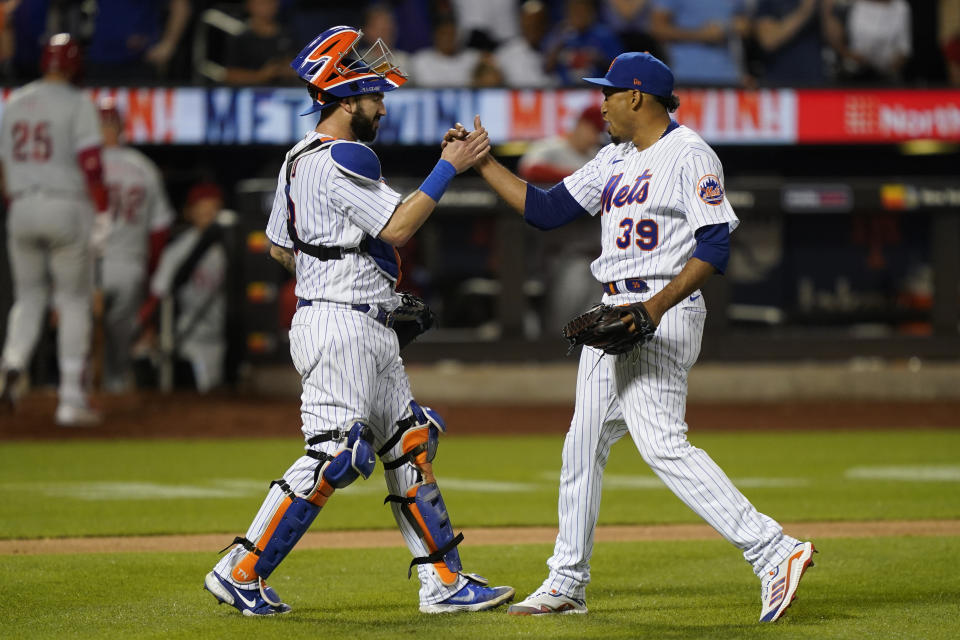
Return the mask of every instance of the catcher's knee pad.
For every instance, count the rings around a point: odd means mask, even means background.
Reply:
[[[391,470],[397,468],[408,462],[419,464],[433,461],[438,447],[440,433],[446,432],[445,422],[439,414],[429,407],[421,407],[415,400],[411,400],[409,404],[410,415],[397,422],[397,429],[394,433],[377,452],[378,456],[383,457],[400,441],[402,454],[392,461],[384,463],[384,469]]]
[[[410,488],[405,497],[389,495],[384,502],[396,502],[400,504],[401,511],[430,551],[429,555],[415,558],[411,561],[408,571],[408,579],[411,575],[413,567],[422,564],[431,564],[443,583],[449,585],[454,584],[462,568],[457,546],[463,539],[463,533],[454,535],[452,526],[439,487],[434,483],[427,484],[419,483]]]
[[[344,443],[329,462],[325,463],[322,469],[322,478],[335,489],[343,488],[349,485],[361,475],[366,479],[371,475],[376,463],[376,458],[372,447],[373,435],[368,426],[361,422],[356,422],[351,428]]]
[[[324,506],[327,500],[335,489],[346,487],[362,475],[366,479],[372,474],[376,461],[372,447],[373,434],[368,426],[359,421],[354,423],[348,432],[343,437],[343,442],[333,455],[310,450],[305,454],[318,460],[320,464],[315,471],[313,488],[304,495],[307,500],[320,507]],[[308,444],[314,445],[334,439],[344,433],[337,431],[326,432],[308,440]]]

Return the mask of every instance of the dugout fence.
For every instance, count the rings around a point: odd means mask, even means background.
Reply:
[[[727,195],[744,223],[734,235],[728,275],[712,278],[704,292],[710,311],[701,359],[727,361],[844,359],[856,357],[950,359],[960,358],[960,181],[956,178],[810,178],[798,179],[729,177]],[[406,361],[512,361],[560,359],[566,351],[558,330],[570,313],[600,299],[601,291],[588,274],[589,261],[600,252],[596,221],[584,219],[549,234],[529,228],[477,178],[461,177],[449,189],[433,217],[404,252],[404,282],[401,287],[421,293],[440,314],[441,326],[425,335],[404,353]],[[243,308],[245,349],[251,363],[286,360],[285,318],[292,314],[292,285],[286,273],[267,258],[269,244],[262,232],[276,184],[270,179],[239,182],[237,197],[245,239]],[[390,185],[404,194],[415,189],[420,181],[396,179]]]

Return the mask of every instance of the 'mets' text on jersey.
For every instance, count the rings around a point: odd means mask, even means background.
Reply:
[[[683,126],[675,126],[657,142],[640,152],[631,141],[607,145],[586,165],[564,180],[565,188],[590,215],[600,214],[602,223],[602,254],[591,265],[592,274],[600,283],[632,278],[651,280],[669,280],[678,274],[692,255],[696,245],[694,232],[704,226],[727,222],[732,232],[740,222],[725,196],[723,170],[717,155],[697,133]]]

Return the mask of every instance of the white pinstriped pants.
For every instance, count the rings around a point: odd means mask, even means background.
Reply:
[[[685,411],[688,373],[699,353],[706,312],[702,297],[693,302],[686,300],[665,314],[653,341],[633,353],[613,357],[586,346],[580,357],[574,415],[563,446],[559,496],[559,530],[554,552],[547,562],[550,572],[542,588],[582,599],[590,579],[590,565],[601,495],[603,473],[612,445],[629,432],[644,460],[675,495],[741,551],[758,577],[784,560],[797,541],[783,534],[779,523],[756,510],[705,451],[692,446],[686,439]]]
[[[407,408],[412,397],[408,379],[404,370],[395,333],[369,316],[344,305],[314,302],[312,306],[299,308],[294,316],[290,333],[291,354],[295,366],[302,377],[301,414],[305,440],[321,432],[338,429],[347,430],[358,419],[369,425],[374,433],[374,450],[378,450],[396,429],[396,422],[408,413]],[[419,595],[421,604],[434,604],[452,595],[467,583],[462,577],[451,587],[444,586],[430,565],[417,565],[417,573],[421,583]],[[301,456],[282,476],[296,493],[304,494],[313,489],[314,472],[319,462],[308,456]],[[284,496],[280,488],[273,485],[245,536],[254,542],[259,539]],[[388,493],[403,496],[417,481],[417,473],[410,463],[384,473]],[[425,556],[429,552],[396,503],[389,503],[408,548],[414,556]],[[215,572],[229,581],[230,570],[246,551],[238,545],[216,565]],[[340,444],[328,441],[308,448],[332,454]],[[335,492],[316,520],[321,524],[330,509],[336,510],[337,497]],[[400,455],[402,445],[398,443],[384,457],[389,461]],[[382,499],[373,498],[370,508],[383,508]],[[404,567],[397,567],[398,574],[402,575]],[[442,489],[442,478],[438,478],[438,484]]]

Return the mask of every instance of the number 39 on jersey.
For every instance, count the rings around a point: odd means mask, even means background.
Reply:
[[[610,213],[612,209],[619,209],[625,206],[643,204],[648,199],[650,180],[653,176],[649,169],[645,169],[632,180],[624,180],[624,173],[613,174],[604,187],[601,197],[601,215]],[[653,250],[659,244],[659,229],[657,223],[651,219],[636,220],[628,216],[621,219],[619,226],[622,232],[615,242],[618,248],[625,250],[634,245],[645,251]]]

